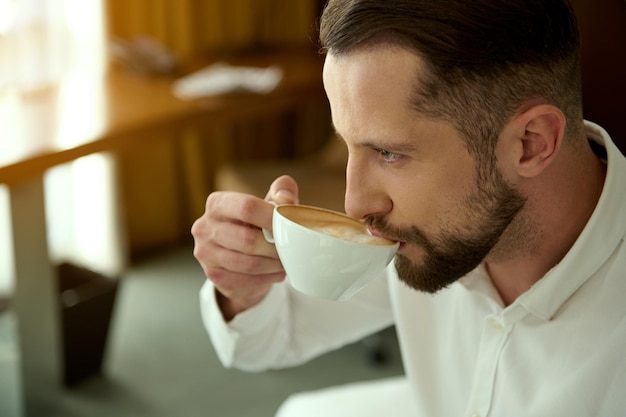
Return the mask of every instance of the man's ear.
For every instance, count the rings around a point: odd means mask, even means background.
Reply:
[[[554,159],[558,153],[563,139],[566,125],[566,120],[562,111],[553,105],[542,104],[531,107],[515,116],[513,123],[518,138],[517,169],[518,174],[524,177],[534,177],[543,171]]]

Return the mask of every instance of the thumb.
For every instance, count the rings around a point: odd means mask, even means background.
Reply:
[[[299,200],[298,195],[298,186],[295,180],[291,177],[287,175],[283,175],[275,180],[271,185],[265,199],[269,201],[273,201],[279,204],[298,204]]]

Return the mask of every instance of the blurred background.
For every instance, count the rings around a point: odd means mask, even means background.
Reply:
[[[369,340],[337,351],[301,368],[254,375],[222,369],[199,319],[198,291],[205,278],[192,256],[191,223],[203,213],[205,197],[213,190],[227,188],[262,194],[275,176],[289,172],[302,181],[305,202],[342,209],[344,153],[331,136],[329,111],[321,83],[321,58],[318,53],[316,25],[324,0],[0,0],[0,164],[9,164],[22,157],[35,158],[44,153],[63,154],[105,138],[108,149],[55,164],[43,174],[47,245],[58,283],[64,362],[63,386],[49,409],[39,411],[41,416],[271,416],[289,393],[352,381],[396,375],[402,372],[392,328]],[[15,287],[8,186],[0,185],[0,417],[21,416],[18,362],[20,357],[12,299]],[[199,97],[188,103],[172,95],[175,81],[214,62],[281,67],[285,74],[278,88],[265,98],[239,92],[223,97]]]

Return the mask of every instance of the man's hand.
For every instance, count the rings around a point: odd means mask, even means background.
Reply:
[[[249,195],[233,192],[214,192],[207,198],[205,212],[192,226],[191,231],[194,241],[194,255],[203,269],[205,274],[213,283],[218,292],[218,302],[226,321],[231,320],[236,314],[257,304],[266,296],[272,284],[282,281],[285,277],[285,273],[274,246],[264,239],[261,228],[272,230],[272,216],[274,207],[269,201],[285,204],[298,202],[298,190],[296,182],[290,176],[281,176],[273,182],[265,200]]]

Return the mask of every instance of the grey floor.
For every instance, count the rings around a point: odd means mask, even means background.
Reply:
[[[190,248],[182,247],[134,266],[122,282],[116,305],[103,375],[90,378],[74,388],[64,390],[58,399],[59,408],[45,412],[41,417],[195,417],[200,416],[223,417],[272,417],[281,403],[291,393],[355,381],[388,377],[403,373],[393,330],[384,331],[378,338],[386,353],[386,363],[374,365],[366,343],[357,343],[328,354],[297,368],[253,374],[223,368],[217,358],[200,321],[198,307],[198,291],[204,279],[202,272],[192,257]],[[16,412],[7,399],[15,394],[14,368],[16,355],[12,336],[15,323],[10,312],[0,315],[0,417],[12,417]]]

